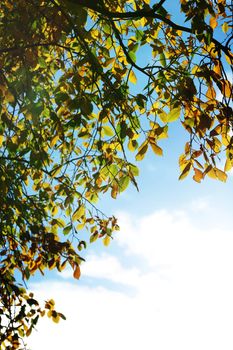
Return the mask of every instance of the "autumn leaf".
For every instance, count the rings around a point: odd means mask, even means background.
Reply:
[[[167,114],[166,118],[168,122],[173,122],[177,120],[179,118],[181,111],[180,107],[178,107],[173,109]]]
[[[85,213],[85,207],[82,205],[80,205],[75,211],[72,216],[72,220],[74,221],[78,221]]]
[[[131,70],[129,74],[129,80],[131,83],[136,84],[137,82],[137,78],[133,70]]]
[[[79,279],[81,275],[81,271],[79,265],[77,264],[75,264],[73,275],[73,276],[75,279]]]
[[[136,156],[136,160],[138,160],[138,161],[143,159],[144,158],[148,148],[148,142],[146,141],[139,147],[138,152]]]
[[[111,237],[109,235],[105,235],[104,239],[103,240],[104,247],[105,245],[106,247],[110,244],[111,240]]]
[[[38,319],[46,313],[57,323],[61,317],[51,302],[46,302],[44,307],[21,286],[20,275],[25,281],[39,272],[43,277],[49,269],[61,272],[69,262],[74,270],[74,277],[79,279],[81,258],[79,253],[90,244],[103,237],[103,244],[108,245],[115,230],[119,229],[115,218],[102,213],[98,201],[105,195],[115,198],[132,183],[138,189],[135,177],[140,174],[136,163],[146,158],[150,147],[156,156],[162,156],[163,150],[158,144],[162,138],[172,137],[176,142],[167,142],[165,147],[171,147],[179,140],[179,150],[184,142],[184,153],[179,157],[180,180],[184,179],[194,169],[193,180],[199,182],[208,177],[224,182],[228,180],[226,172],[232,169],[233,144],[232,139],[232,81],[228,77],[233,61],[233,56],[230,50],[231,10],[225,1],[174,0],[173,6],[177,11],[176,21],[166,1],[104,1],[104,6],[98,6],[98,2],[80,0],[78,5],[71,1],[17,1],[1,0],[0,46],[1,50],[0,99],[0,146],[1,244],[0,248],[1,264],[1,299],[0,312],[9,321],[0,334],[1,348],[17,348],[31,332],[36,326]],[[216,167],[219,159],[225,159],[224,171]],[[90,234],[84,242],[81,236],[85,232]],[[18,29],[23,23],[23,31]]]

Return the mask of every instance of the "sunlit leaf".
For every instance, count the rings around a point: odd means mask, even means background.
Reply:
[[[189,162],[185,167],[180,176],[179,175],[179,180],[183,180],[189,173],[191,168],[191,162]]]
[[[110,244],[111,240],[111,237],[109,235],[105,235],[104,239],[103,240],[104,247],[105,245],[106,247]]]
[[[82,205],[80,205],[75,211],[72,216],[72,220],[76,221],[80,219],[85,213],[85,207]]]
[[[146,141],[139,147],[138,152],[136,156],[136,160],[138,161],[142,160],[145,156],[146,153],[148,149],[148,142]]]
[[[150,145],[153,151],[156,155],[161,156],[163,155],[163,151],[156,143],[152,142],[150,142]]]
[[[73,271],[73,276],[75,279],[79,279],[81,275],[81,273],[80,266],[76,264],[75,263],[74,273]]]
[[[177,120],[179,118],[181,111],[180,107],[178,107],[173,109],[167,114],[166,118],[168,122],[173,122]]]
[[[129,80],[131,83],[136,84],[137,82],[137,78],[133,70],[131,70],[129,74]]]
[[[227,174],[223,171],[217,168],[215,168],[215,173],[218,179],[223,182],[226,182],[227,178]]]
[[[203,178],[203,174],[202,171],[198,170],[200,169],[194,168],[194,170],[195,174],[194,174],[193,178],[196,182],[200,183]]]

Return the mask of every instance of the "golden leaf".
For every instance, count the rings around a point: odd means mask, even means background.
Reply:
[[[0,135],[0,148],[2,145],[4,140],[4,136],[2,135]]]
[[[111,238],[109,235],[106,235],[103,240],[103,242],[104,246],[108,246],[110,244]]]
[[[72,217],[72,220],[79,220],[85,213],[85,208],[82,204],[80,207],[76,209]]]
[[[214,88],[212,87],[214,86],[209,86],[207,91],[206,93],[206,97],[210,100],[212,100],[216,98],[216,93]]]
[[[79,266],[80,265],[76,264],[74,269],[73,276],[75,279],[79,279],[81,275],[81,271]]]
[[[210,22],[209,23],[211,28],[214,29],[218,26],[218,23],[215,17],[211,17],[210,20]]]
[[[146,153],[148,149],[148,143],[146,140],[139,148],[138,152],[136,156],[136,160],[138,161],[142,160],[145,156]]]
[[[228,31],[229,27],[227,22],[224,22],[222,26],[222,31],[225,33]]]
[[[181,109],[182,108],[178,107],[173,109],[167,114],[167,121],[170,122],[176,121],[179,117],[180,115]]]
[[[215,168],[215,172],[218,179],[223,182],[226,182],[227,178],[227,174],[223,171],[219,169]]]
[[[225,163],[224,172],[226,172],[230,170],[233,166],[232,161],[228,158]]]
[[[194,173],[193,180],[194,180],[199,183],[200,183],[203,178],[203,174],[202,171],[198,170],[200,169],[194,168],[195,175]]]
[[[129,74],[129,81],[134,84],[138,83],[137,82],[137,78],[134,72],[133,71],[132,69]]]
[[[232,96],[233,93],[232,88],[232,84],[227,80],[223,80],[222,83],[222,90],[221,88],[223,95],[224,93],[224,96],[228,98]]]
[[[156,143],[152,142],[150,142],[150,145],[154,153],[159,156],[163,156],[163,152],[162,148],[159,147]]]
[[[189,160],[188,164],[187,164],[179,177],[179,180],[183,180],[188,174],[190,170],[191,166],[191,162]]]

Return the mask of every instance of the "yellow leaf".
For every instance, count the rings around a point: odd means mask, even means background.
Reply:
[[[138,152],[136,156],[136,160],[138,161],[142,160],[145,156],[146,153],[148,149],[148,143],[146,140],[139,148]]]
[[[218,23],[215,17],[211,17],[210,20],[209,24],[210,22],[210,26],[213,30],[214,29],[218,26]]]
[[[58,212],[58,208],[59,207],[55,206],[52,208],[52,213],[54,217]]]
[[[193,177],[193,181],[194,180],[199,183],[200,183],[203,178],[203,174],[202,171],[198,170],[200,169],[194,168],[195,173]]]
[[[209,86],[207,91],[206,93],[206,97],[210,100],[212,100],[216,98],[216,94],[215,89],[211,86]]]
[[[81,223],[76,226],[76,229],[79,230],[83,229],[86,223],[85,222],[85,221]]]
[[[150,142],[150,145],[155,154],[159,156],[163,156],[163,152],[162,148],[159,147],[156,143],[152,142]]]
[[[227,174],[223,171],[219,169],[215,168],[215,172],[218,179],[223,182],[226,182],[227,178]]]
[[[110,137],[114,135],[114,133],[111,127],[109,126],[104,126],[102,127],[103,133],[100,134],[105,134],[101,136],[107,135],[105,136],[110,136]]]
[[[138,142],[135,140],[130,139],[128,143],[128,149],[133,152],[134,151],[136,150],[138,146]]]
[[[58,140],[59,140],[59,136],[57,135],[53,137],[50,142],[50,147],[53,148]]]
[[[216,173],[215,172],[213,168],[211,166],[210,171],[209,169],[206,173],[209,177],[213,179],[217,179]]]
[[[233,93],[232,88],[232,84],[227,80],[223,80],[222,83],[222,89],[221,89],[224,96],[227,98],[231,97]]]
[[[129,74],[129,81],[134,84],[138,83],[137,82],[137,78],[134,72],[133,71],[132,69]]]
[[[181,109],[182,108],[178,107],[173,109],[167,114],[167,121],[170,122],[176,121],[179,117],[180,115]]]
[[[231,65],[232,65],[233,59],[233,55],[230,51],[227,56],[226,54],[225,57],[225,58],[228,64]],[[229,56],[230,54],[231,58]]]
[[[225,163],[224,172],[226,172],[230,170],[233,166],[232,161],[228,158]]]
[[[4,140],[4,136],[2,135],[0,135],[0,148],[2,145]]]
[[[76,279],[79,279],[81,275],[81,271],[79,265],[77,264],[76,263],[75,268],[73,273],[73,277]]]
[[[221,68],[219,63],[218,60],[214,66],[213,71],[220,76],[221,76]]]
[[[118,184],[117,184],[115,180],[112,185],[112,187],[111,194],[112,198],[116,199],[117,195],[119,192]]]
[[[163,123],[167,123],[168,121],[168,116],[165,111],[163,111],[158,114],[159,116],[159,117]]]
[[[110,244],[111,238],[109,235],[106,235],[103,240],[103,242],[104,246],[108,246]]]
[[[55,323],[59,323],[60,318],[58,314],[56,317],[52,317],[53,322]]]
[[[115,62],[115,58],[108,58],[110,59],[106,59],[104,66],[107,67],[114,62]]]
[[[85,213],[85,208],[82,204],[80,207],[76,209],[72,217],[72,220],[79,220]]]
[[[225,33],[228,31],[229,27],[227,22],[224,22],[222,26],[222,31]]]
[[[187,162],[189,163],[187,164],[179,177],[179,180],[183,180],[188,174],[190,170],[191,166],[191,162]]]

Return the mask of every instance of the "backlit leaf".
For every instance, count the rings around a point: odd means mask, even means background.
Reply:
[[[166,117],[168,122],[173,122],[177,120],[179,118],[181,111],[180,107],[179,107],[172,109],[167,115]]]
[[[156,143],[150,142],[150,145],[153,151],[156,155],[161,156],[163,155],[163,151]]]
[[[82,205],[80,205],[75,211],[72,216],[72,220],[76,221],[80,219],[85,213],[85,207]]]
[[[211,17],[210,20],[210,26],[213,30],[214,29],[218,26],[218,23],[215,17]]]
[[[226,182],[227,178],[227,174],[223,171],[217,168],[215,168],[215,173],[218,179],[223,182]]]
[[[196,182],[200,183],[203,178],[203,174],[202,171],[198,170],[200,169],[194,168],[194,170],[195,174],[194,174],[193,178]]]
[[[138,161],[142,160],[145,156],[146,153],[148,149],[148,142],[146,141],[139,147],[138,152],[136,156],[136,160]]]
[[[73,276],[75,279],[79,279],[81,275],[81,273],[80,266],[77,264],[75,264],[74,273],[73,271]]]
[[[189,163],[187,164],[179,177],[179,180],[183,180],[189,173],[191,168],[191,162],[187,162]]]
[[[106,245],[106,247],[110,244],[111,240],[111,237],[109,235],[105,235],[104,239],[103,237],[103,243],[105,247]]]
[[[136,84],[137,82],[137,78],[133,70],[131,70],[129,74],[129,80],[131,83]]]
[[[222,30],[224,33],[228,33],[227,32],[229,29],[228,23],[226,22],[225,21],[222,25]]]

